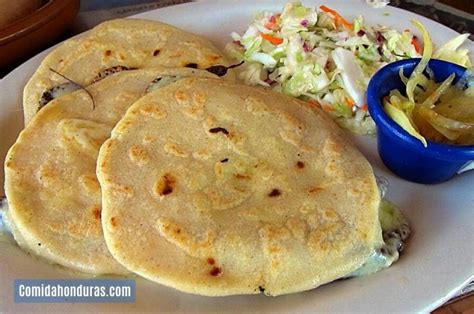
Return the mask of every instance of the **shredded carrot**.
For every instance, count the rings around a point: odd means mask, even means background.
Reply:
[[[259,34],[263,37],[262,38],[270,42],[275,45],[278,45],[282,43],[284,39],[267,34],[261,33]]]
[[[323,12],[327,13],[333,17],[335,21],[336,27],[340,24],[342,24],[346,27],[351,30],[353,30],[353,25],[350,23],[344,18],[336,11],[324,5],[322,5],[319,7]]]
[[[330,112],[334,111],[334,108],[332,106],[328,105],[323,105],[322,108],[325,112]]]
[[[416,37],[414,36],[412,39],[411,43],[414,47],[417,53],[422,54],[423,50],[421,47],[421,46]]]
[[[347,97],[345,98],[346,102],[346,106],[350,109],[352,109],[352,108],[355,104],[355,102],[349,97]]]
[[[363,111],[368,111],[368,106],[369,105],[365,104],[364,105],[362,108]]]
[[[311,99],[307,101],[309,102],[307,103],[309,103],[314,106],[321,108],[321,104],[316,100],[315,99]]]

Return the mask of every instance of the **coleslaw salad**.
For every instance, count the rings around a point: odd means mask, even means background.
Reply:
[[[234,31],[231,35],[233,42],[227,45],[226,50],[231,57],[244,62],[239,78],[245,83],[251,85],[260,85],[305,100],[327,112],[340,126],[360,134],[374,133],[375,125],[368,112],[366,102],[366,91],[369,80],[377,70],[388,63],[402,59],[420,57],[423,52],[422,44],[410,30],[406,29],[401,32],[385,26],[366,26],[362,15],[350,21],[328,6],[322,5],[316,9],[305,7],[297,0],[285,5],[281,13],[259,12],[242,36]],[[464,34],[456,37],[434,52],[434,57],[457,63],[467,67],[471,66],[467,49],[459,48],[470,34]]]

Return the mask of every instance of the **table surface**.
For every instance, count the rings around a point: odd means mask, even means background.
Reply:
[[[76,34],[91,28],[103,21],[115,18],[123,17],[167,6],[191,1],[189,0],[162,0],[158,1],[148,0],[110,0],[106,1],[98,0],[81,0],[81,9],[70,30],[65,33],[57,42],[64,40]],[[471,33],[470,39],[474,41],[474,0],[392,0],[389,4],[424,16],[437,21],[461,33]],[[467,287],[460,291],[458,295],[434,312],[438,314],[445,313],[474,313],[474,282],[471,282]],[[13,65],[7,69],[0,69],[0,78],[7,74],[7,73],[26,60],[22,60],[17,64]]]

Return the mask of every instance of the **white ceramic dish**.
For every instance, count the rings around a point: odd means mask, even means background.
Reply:
[[[404,255],[393,267],[370,276],[335,282],[311,291],[274,298],[262,296],[242,296],[219,298],[211,298],[189,295],[141,279],[137,280],[136,304],[14,304],[13,299],[13,280],[23,278],[74,278],[72,274],[54,267],[27,255],[12,243],[0,238],[0,312],[40,312],[131,311],[181,312],[361,312],[427,312],[442,304],[464,285],[474,278],[474,172],[468,172],[446,183],[432,186],[420,185],[401,180],[390,173],[381,163],[376,150],[376,141],[372,138],[356,137],[355,141],[373,166],[376,173],[387,178],[390,184],[388,195],[408,215],[414,231]],[[229,39],[230,31],[243,31],[251,19],[252,13],[263,9],[280,11],[285,1],[214,1],[179,5],[144,13],[139,17],[160,20],[208,37],[221,49]],[[0,82],[0,158],[3,162],[7,148],[13,143],[22,128],[21,98],[22,88],[46,54],[46,51],[19,67]],[[423,22],[438,45],[455,36],[455,32],[435,22],[396,8],[373,9],[361,1],[305,1],[307,5],[328,4],[350,19],[362,13],[369,24],[385,24],[400,30],[411,27],[408,20],[415,17]],[[0,177],[0,186],[3,186],[3,171]],[[474,51],[472,42],[467,44],[470,50]]]

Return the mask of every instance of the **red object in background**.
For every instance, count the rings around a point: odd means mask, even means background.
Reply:
[[[24,60],[36,53],[45,48],[61,35],[72,23],[80,8],[80,0],[49,0],[45,4],[35,11],[17,20],[0,30],[0,69],[5,69],[12,66],[17,62]]]

